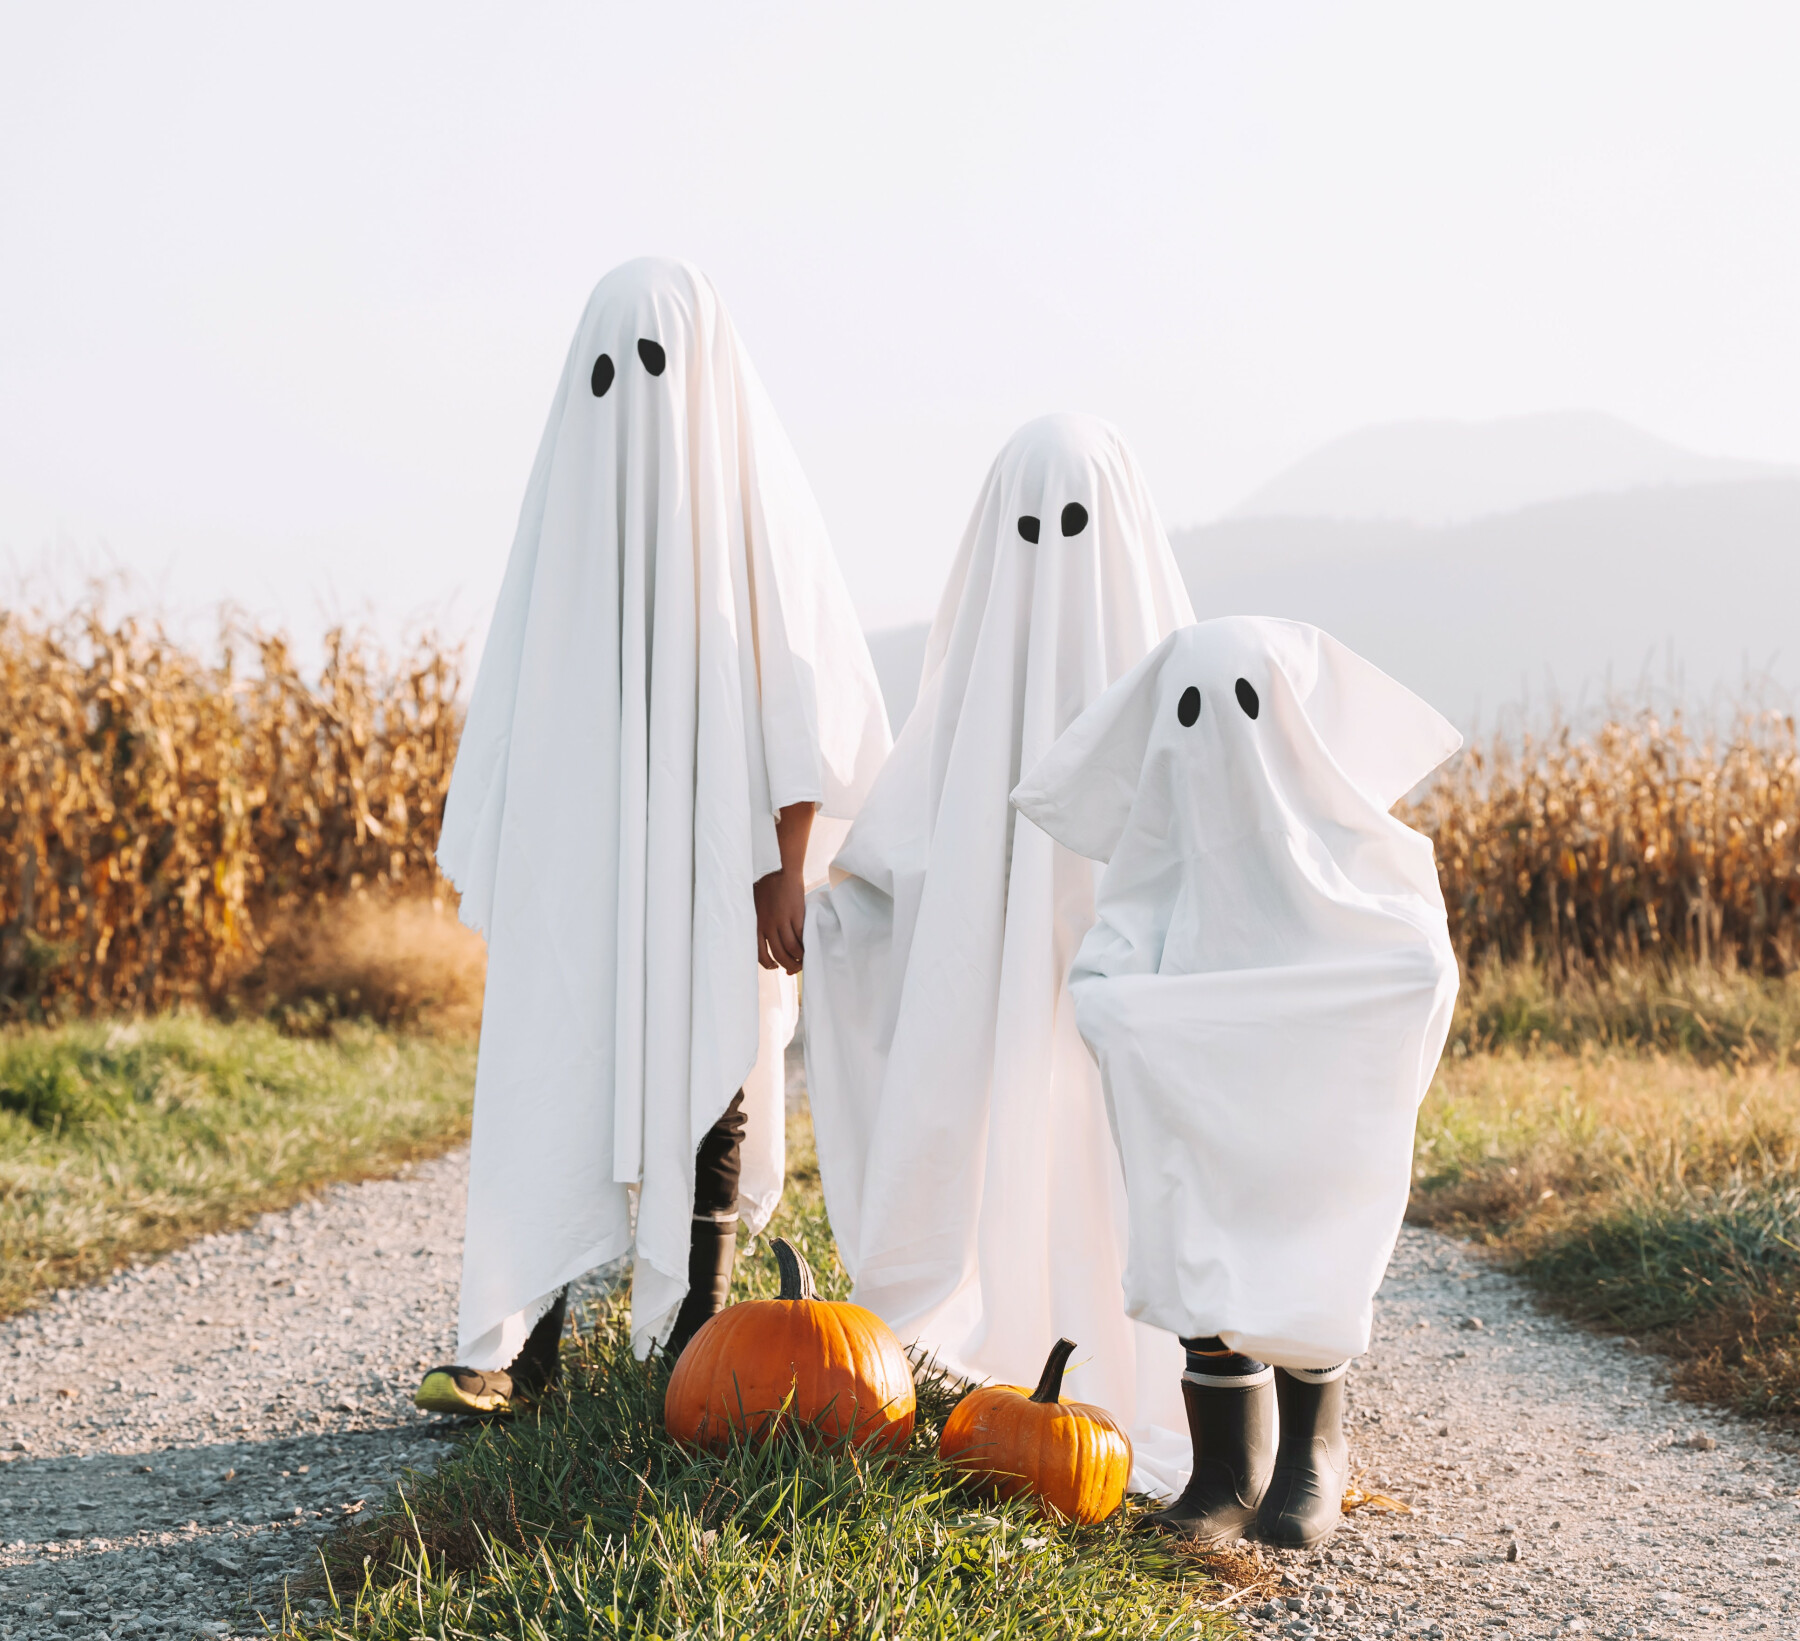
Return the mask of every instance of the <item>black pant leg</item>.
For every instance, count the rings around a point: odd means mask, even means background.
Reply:
[[[723,1114],[702,1139],[697,1150],[694,1205],[694,1217],[715,1219],[735,1214],[741,1173],[741,1151],[746,1122],[743,1092],[740,1088]]]
[[[696,1331],[727,1304],[735,1259],[742,1141],[745,1127],[744,1096],[740,1088],[721,1117],[703,1137],[697,1149],[693,1219],[690,1245],[689,1288],[663,1352],[671,1360],[678,1356]]]

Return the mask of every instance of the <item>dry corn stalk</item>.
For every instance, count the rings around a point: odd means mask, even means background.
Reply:
[[[1678,712],[1665,719],[1651,712],[1616,718],[1585,735],[1559,724],[1547,736],[1497,737],[1453,761],[1403,816],[1433,838],[1453,936],[1464,965],[1488,959],[1539,960],[1557,975],[1639,961],[1692,962],[1785,975],[1800,964],[1800,753],[1791,716],[1745,708],[1721,731],[1694,735]]]
[[[97,595],[57,618],[0,611],[0,1013],[154,1007],[216,996],[254,956],[273,915],[367,890],[437,892],[431,855],[454,756],[461,653],[426,637],[396,666],[343,631],[330,634],[319,682],[302,679],[280,635],[228,630],[215,663],[203,660],[152,623],[108,619]],[[1696,962],[1785,974],[1800,965],[1800,754],[1791,717],[1746,709],[1720,734],[1693,735],[1680,715],[1624,714],[1585,735],[1559,724],[1547,736],[1499,737],[1458,757],[1403,815],[1433,838],[1454,937],[1462,961],[1537,959],[1559,976],[1647,959]]]
[[[431,857],[454,754],[461,655],[428,637],[397,665],[388,665],[365,641],[334,631],[317,685],[299,676],[282,637],[228,629],[216,663],[203,660],[152,623],[109,619],[97,595],[55,618],[0,611],[0,1012],[147,1009],[216,995],[254,951],[271,913],[365,889],[420,890],[436,886]],[[255,657],[254,671],[239,670],[244,653]]]

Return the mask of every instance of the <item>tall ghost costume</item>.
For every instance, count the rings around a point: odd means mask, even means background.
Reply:
[[[610,272],[591,295],[570,350],[532,473],[476,684],[447,803],[439,861],[462,895],[462,918],[487,936],[489,961],[475,1101],[459,1334],[461,1359],[478,1370],[505,1366],[566,1282],[633,1252],[633,1344],[641,1356],[666,1335],[686,1292],[696,1147],[742,1086],[746,1112],[739,1207],[755,1231],[775,1208],[783,1178],[782,1052],[796,1019],[792,980],[758,969],[753,882],[780,866],[774,817],[788,804],[818,803],[807,876],[819,877],[890,747],[878,684],[816,505],[789,443],[711,283],[686,263],[646,258]]]
[[[1215,1335],[1235,1351],[1292,1369],[1327,1369],[1367,1350],[1373,1305],[1407,1202],[1415,1118],[1448,1033],[1458,978],[1430,843],[1387,811],[1461,743],[1436,711],[1324,633],[1300,622],[1232,617],[1176,632],[1087,711],[1017,788],[1017,808],[1070,849],[1105,863],[1095,920],[1070,974],[1080,1031],[1100,1062],[1131,1207],[1126,1302],[1132,1316],[1184,1336]]]
[[[1072,1393],[1107,1407],[1132,1431],[1140,1488],[1173,1490],[1185,1465],[1174,1339],[1131,1323],[1123,1313],[1124,1201],[1096,1069],[1077,1034],[1064,974],[1093,917],[1095,868],[1011,811],[1008,792],[1081,712],[1191,614],[1187,597],[1142,476],[1117,432],[1093,418],[1055,415],[1023,426],[990,469],[930,632],[919,699],[832,869],[833,885],[811,896],[806,934],[807,1076],[828,1211],[858,1299],[960,1374],[1029,1383],[1059,1334],[1079,1342]]]

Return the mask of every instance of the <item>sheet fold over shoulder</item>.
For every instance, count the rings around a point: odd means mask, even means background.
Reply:
[[[1461,743],[1452,726],[1413,694],[1319,630],[1298,622],[1228,617],[1175,632],[1075,722],[1014,792],[1015,805],[1051,835],[1106,861],[1094,920],[1070,973],[1080,1031],[1100,1063],[1129,1202],[1130,1256],[1124,1284],[1132,1316],[1182,1335],[1218,1335],[1235,1348],[1286,1367],[1326,1368],[1367,1350],[1372,1309],[1408,1200],[1415,1119],[1448,1033],[1458,978],[1430,843],[1387,811]]]
[[[790,446],[711,283],[687,264],[649,258],[615,269],[593,292],[569,353],[530,480],[467,719],[446,809],[439,860],[460,893],[463,918],[488,936],[489,962],[475,1105],[458,1354],[476,1368],[505,1366],[554,1290],[598,1262],[635,1252],[633,1336],[640,1355],[666,1333],[686,1289],[695,1148],[739,1087],[746,1088],[745,1212],[760,1224],[780,1194],[782,1052],[795,1024],[795,987],[783,977],[758,976],[752,883],[779,864],[773,819],[783,805],[818,803],[816,869],[869,788],[890,743],[876,677],[815,503]]]
[[[1190,614],[1187,598],[1144,480],[1118,432],[1091,418],[1055,415],[1026,425],[999,454],[976,505],[930,635],[919,700],[834,865],[832,886],[811,897],[807,937],[808,1080],[828,1209],[859,1300],[960,1373],[1031,1384],[1057,1336],[1078,1341],[1069,1394],[1107,1407],[1132,1431],[1141,1489],[1178,1487],[1189,1453],[1179,1392],[1180,1352],[1169,1336],[1133,1323],[1123,1310],[1124,1200],[1095,1065],[1079,1039],[1064,975],[1093,916],[1094,866],[1010,810],[1010,788],[1084,708]]]

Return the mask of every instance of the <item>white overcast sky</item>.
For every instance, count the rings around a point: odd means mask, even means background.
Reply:
[[[1324,439],[1382,419],[1598,407],[1702,451],[1800,461],[1800,8],[1790,3],[1427,3],[720,5],[109,5],[0,2],[0,551],[19,568],[108,558],[184,609],[226,598],[305,630],[330,611],[483,625],[564,349],[589,288],[610,265],[645,252],[691,257],[717,282],[808,467],[864,620],[875,627],[928,614],[987,463],[1015,424],[1048,410],[1087,410],[1115,420],[1139,453],[1170,526],[1207,520]]]

